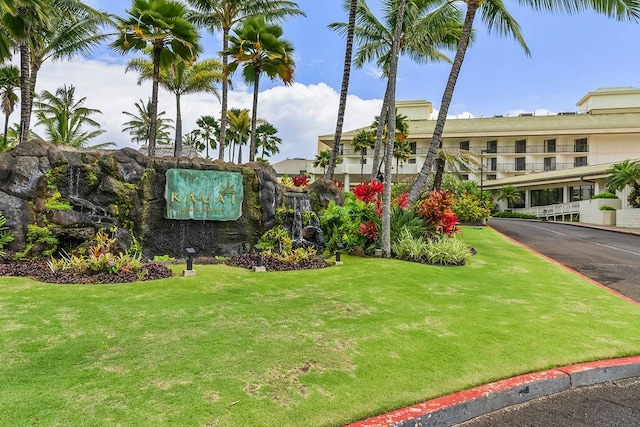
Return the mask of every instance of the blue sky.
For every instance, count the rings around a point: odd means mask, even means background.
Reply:
[[[476,117],[534,112],[538,114],[553,114],[563,111],[577,111],[575,103],[588,92],[600,87],[621,86],[640,86],[640,24],[619,22],[591,13],[570,16],[538,13],[516,7],[515,2],[507,2],[513,15],[520,24],[531,53],[531,58],[512,40],[484,32],[480,19],[476,19],[477,39],[468,51],[459,77],[449,115],[460,117]],[[335,126],[344,54],[344,39],[326,27],[329,23],[348,20],[341,0],[298,0],[307,17],[296,17],[283,24],[285,37],[293,43],[296,57],[295,86],[288,87],[266,81],[262,82],[258,114],[277,126],[283,141],[281,152],[272,161],[295,157],[313,158],[316,153],[317,135],[333,133]],[[100,119],[108,133],[104,136],[121,146],[130,145],[125,134],[120,133],[120,126],[125,120],[122,111],[133,111],[133,102],[149,96],[151,87],[135,85],[136,76],[124,73],[124,64],[133,57],[114,53],[103,47],[90,58],[79,59],[71,63],[54,63],[45,65],[36,90],[53,90],[65,83],[76,85],[79,96],[87,96],[86,105],[104,111]],[[397,100],[426,99],[438,110],[450,68],[448,64],[417,65],[403,58],[400,63]],[[345,130],[370,124],[378,113],[385,85],[372,65],[352,72]],[[219,115],[219,102],[206,95],[193,95],[184,101],[185,129],[190,131],[201,114]],[[251,90],[236,79],[230,99],[231,107],[250,108]],[[93,0],[86,3],[122,16],[132,2],[121,0]],[[222,46],[219,35],[204,35],[205,56],[215,56]],[[169,94],[161,94],[161,109],[173,114],[173,100]],[[374,10],[380,2],[369,0]]]

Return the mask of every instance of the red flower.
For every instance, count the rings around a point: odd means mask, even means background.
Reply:
[[[299,187],[303,187],[309,184],[309,177],[305,175],[299,175],[297,176],[292,177],[292,179],[294,186]]]
[[[410,207],[410,205],[408,199],[409,194],[408,193],[404,193],[398,197],[394,202],[393,204],[405,209]]]
[[[339,189],[343,190],[344,188],[344,183],[336,180],[337,179],[333,179],[333,181]]]
[[[356,198],[366,203],[374,203],[381,198],[380,196],[384,189],[384,184],[374,179],[369,182],[365,182],[360,184],[354,188],[353,192]]]
[[[361,223],[360,226],[360,234],[361,234],[366,237],[370,240],[375,240],[378,236],[379,232],[377,227],[375,223],[370,220],[365,223]]]

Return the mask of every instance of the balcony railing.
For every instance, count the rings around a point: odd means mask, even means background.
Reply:
[[[574,167],[574,163],[557,163],[554,165],[546,165],[546,167],[544,163],[527,163],[523,166],[518,167],[513,163],[498,163],[496,169],[485,168],[485,172],[493,172],[491,171],[500,172],[540,172],[558,170],[565,170],[570,169]]]
[[[513,209],[513,212],[532,215],[537,217],[546,219],[548,218],[563,217],[566,215],[570,215],[579,214],[579,202],[572,202],[568,203],[558,204],[544,206],[528,207],[530,208]]]
[[[488,156],[492,154],[546,154],[569,153],[580,153],[589,151],[589,147],[583,145],[579,146],[571,145],[556,145],[554,150],[550,150],[543,145],[528,145],[525,150],[516,150],[516,146],[510,145],[512,146],[499,146],[495,149],[491,151],[488,150],[484,147],[470,147],[470,151],[479,156],[483,150],[484,151],[483,155]]]

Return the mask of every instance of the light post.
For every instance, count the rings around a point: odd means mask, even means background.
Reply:
[[[256,245],[255,244],[254,248],[257,254],[256,263],[257,264],[253,267],[254,272],[266,272],[266,267],[263,266],[262,257],[262,253],[264,249],[262,246]]]
[[[196,252],[195,248],[190,247],[186,247],[185,251],[187,255],[186,264],[186,270],[183,271],[183,276],[193,276],[196,274],[194,269],[193,271],[193,257]]]
[[[343,263],[341,260],[341,250],[345,249],[344,248],[344,245],[341,243],[337,243],[336,245],[335,260],[335,264],[338,265],[342,265]]]

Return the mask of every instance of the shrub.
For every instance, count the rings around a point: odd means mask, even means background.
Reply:
[[[404,209],[398,206],[394,206],[391,210],[390,221],[390,235],[392,244],[396,241],[401,238],[403,232],[406,231],[410,233],[412,237],[418,237],[425,236],[428,230],[429,231],[433,232],[433,228],[429,230],[422,219],[411,209]]]
[[[604,211],[616,211],[616,209],[614,207],[610,206],[600,206],[599,210]]]
[[[489,200],[481,201],[477,194],[469,193],[463,193],[456,197],[454,205],[451,207],[460,222],[475,223],[479,223],[490,216],[490,207],[491,201]]]
[[[597,194],[593,195],[591,199],[619,199],[619,198],[616,194],[608,192],[604,192]]]
[[[429,241],[427,243],[427,260],[430,264],[449,265],[464,265],[466,257],[469,255],[469,248],[466,243],[452,235],[451,237],[442,237],[438,239]]]
[[[5,252],[3,250],[4,246],[8,245],[12,241],[14,240],[14,236],[11,233],[6,226],[6,220],[1,211],[0,212],[0,256],[4,256]]]
[[[417,203],[415,210],[418,216],[425,220],[433,226],[437,235],[445,235],[449,236],[458,231],[456,226],[458,219],[451,209],[455,201],[453,195],[448,191],[432,191],[426,198]]]
[[[280,226],[276,226],[265,232],[258,242],[264,249],[269,250],[274,250],[278,252],[287,252],[291,250],[292,246],[292,240],[285,229]]]
[[[428,250],[428,244],[422,236],[416,236],[412,234],[410,230],[405,228],[401,232],[396,241],[392,243],[392,250],[396,257],[401,259],[413,261],[422,261],[426,259]]]
[[[320,224],[325,236],[327,250],[331,251],[335,250],[337,243],[341,243],[347,248],[352,248],[358,245],[366,250],[364,251],[372,251],[375,247],[375,242],[370,241],[362,234],[360,234],[360,225],[369,221],[375,222],[379,220],[374,204],[368,204],[356,199],[353,193],[345,193],[345,202],[343,206],[338,205],[332,200],[323,213],[320,219]]]
[[[502,212],[496,212],[491,216],[498,218],[510,218],[529,219],[538,219],[535,215],[519,213],[504,211]]]
[[[291,178],[294,186],[299,187],[304,187],[308,185],[310,180],[308,176],[304,175],[299,175]]]

